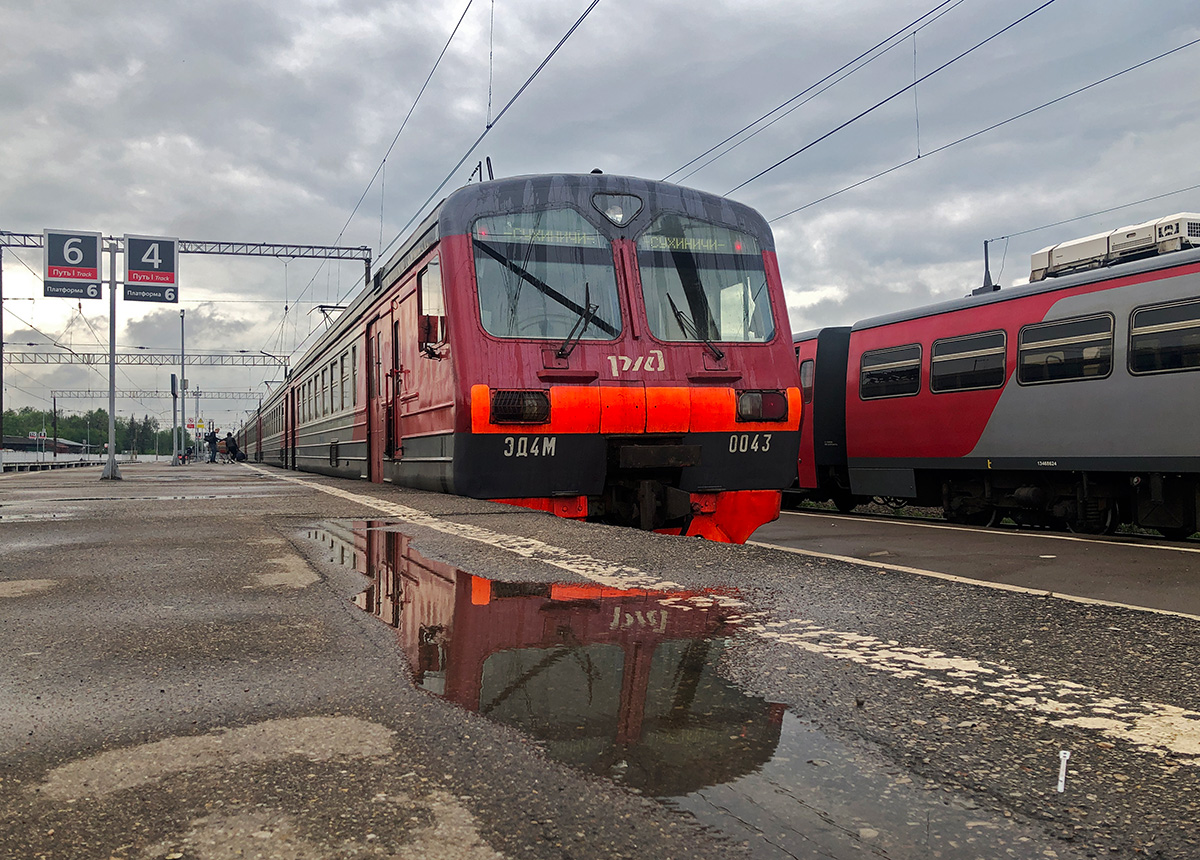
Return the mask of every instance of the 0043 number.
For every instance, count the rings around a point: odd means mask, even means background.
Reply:
[[[729,453],[764,453],[769,451],[773,434],[756,434],[731,434],[729,442]]]

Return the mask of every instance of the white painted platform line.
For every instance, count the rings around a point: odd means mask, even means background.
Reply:
[[[681,590],[680,584],[657,578],[634,567],[601,560],[594,557],[551,545],[536,539],[505,534],[477,526],[448,521],[411,507],[278,473],[252,467],[264,475],[296,484],[377,510],[391,518],[489,546],[550,565],[603,585],[619,589]]]
[[[899,678],[912,679],[924,687],[950,695],[973,699],[982,705],[1029,716],[1035,722],[1052,726],[1081,728],[1133,746],[1144,752],[1173,759],[1162,763],[1165,769],[1181,764],[1200,767],[1200,712],[1162,703],[1127,700],[1087,686],[1038,674],[1026,674],[1003,664],[953,656],[930,648],[909,646],[851,632],[831,630],[801,618],[750,626],[748,630],[766,639],[834,659],[850,661]]]
[[[882,563],[870,560],[796,548],[756,541],[747,541],[747,544],[803,556],[843,562],[882,570],[933,578],[991,589],[1051,598],[1084,604],[1106,606],[1161,615],[1179,617],[1200,622],[1200,616],[1187,613],[1104,600],[1003,583],[980,580],[929,570]]]

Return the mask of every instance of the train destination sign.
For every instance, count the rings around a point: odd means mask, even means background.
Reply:
[[[54,230],[46,229],[44,233],[44,270],[43,275],[44,297],[57,297],[101,299],[101,252],[102,234],[97,232]]]
[[[124,238],[125,276],[123,297],[127,300],[178,303],[177,269],[178,255],[178,240],[174,238],[156,237],[126,234]]]

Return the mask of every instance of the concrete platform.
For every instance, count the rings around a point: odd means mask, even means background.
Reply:
[[[352,602],[365,580],[351,569],[326,564],[302,531],[329,519],[377,519],[403,515],[423,553],[500,577],[579,579],[569,568],[593,549],[631,564],[656,559],[696,569],[715,547],[600,527],[588,527],[489,503],[305,476],[241,465],[122,466],[123,481],[102,481],[90,470],[4,474],[0,487],[0,856],[16,858],[637,857],[734,857],[743,851],[657,803],[552,762],[521,735],[413,688],[395,632],[359,610]],[[538,548],[524,556],[486,536]]]

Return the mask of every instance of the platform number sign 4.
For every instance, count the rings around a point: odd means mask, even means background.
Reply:
[[[43,284],[45,297],[58,297],[96,299],[102,298],[101,281],[101,233],[47,229],[43,235],[44,261]]]
[[[178,259],[178,240],[173,238],[143,236],[126,234],[124,238],[125,277],[123,297],[127,300],[178,303],[177,263]]]

